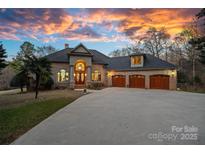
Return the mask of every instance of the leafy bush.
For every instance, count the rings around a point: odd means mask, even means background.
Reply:
[[[102,82],[93,82],[87,87],[90,89],[100,90],[101,89],[105,86],[104,85]]]
[[[202,82],[199,76],[195,76],[194,80],[196,84],[200,84],[198,85],[202,84]]]
[[[20,87],[21,88],[21,92],[23,92],[23,88],[27,83],[27,76],[26,75],[22,73],[19,73],[15,75],[10,82],[10,86],[13,87]]]
[[[41,79],[40,88],[42,90],[48,90],[52,89],[52,87],[54,83],[53,79],[50,77],[47,78],[42,80]]]
[[[189,83],[189,78],[188,77],[184,72],[178,71],[177,74],[177,82],[181,84]]]

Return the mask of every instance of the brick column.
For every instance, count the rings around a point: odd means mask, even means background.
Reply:
[[[87,72],[86,82],[86,86],[90,85],[91,81],[91,77],[92,71],[91,66],[89,66],[88,65],[87,70],[86,74]]]
[[[150,88],[150,75],[145,75],[145,88],[148,89]]]
[[[70,67],[69,78],[70,84],[70,88],[74,88],[75,83],[74,78],[74,68],[72,64]]]

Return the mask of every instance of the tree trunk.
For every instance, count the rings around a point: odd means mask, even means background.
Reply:
[[[20,85],[21,93],[23,93],[23,85]]]
[[[36,74],[36,80],[35,93],[35,99],[37,99],[39,90],[40,77],[41,76]]]
[[[193,80],[193,85],[195,88],[195,58],[193,58],[192,64],[192,68]]]
[[[28,92],[30,89],[30,80],[27,74],[26,83],[26,91]]]

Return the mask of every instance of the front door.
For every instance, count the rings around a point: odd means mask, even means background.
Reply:
[[[79,85],[80,86],[85,85],[85,78],[86,74],[85,76],[86,72],[85,74],[86,70],[86,66],[84,61],[78,61],[75,65],[75,75],[74,73],[75,77],[75,85]]]
[[[76,72],[75,79],[75,84],[84,84],[85,82],[85,73],[83,72]]]

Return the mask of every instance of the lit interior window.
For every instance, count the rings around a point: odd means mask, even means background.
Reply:
[[[141,64],[141,56],[135,56],[131,58],[132,62],[133,65],[137,65]]]
[[[81,71],[85,71],[85,65],[82,63],[77,63],[75,67],[76,70]]]
[[[97,70],[95,70],[92,74],[92,80],[95,81],[101,81],[101,73]]]
[[[69,73],[67,72],[65,71],[67,70],[61,69],[60,72],[57,73],[57,81],[60,82],[61,82],[69,80]]]

